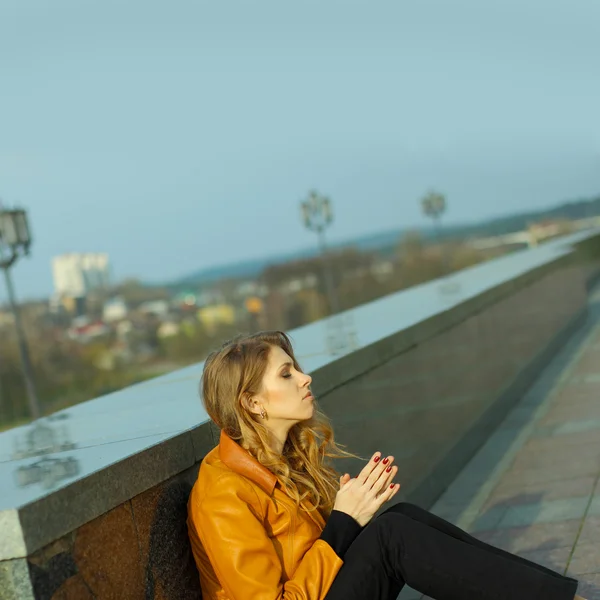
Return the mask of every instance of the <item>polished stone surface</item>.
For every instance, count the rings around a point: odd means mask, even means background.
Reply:
[[[542,375],[432,508],[433,512],[453,522],[482,540],[579,580],[578,594],[590,600],[600,600],[600,420],[598,414],[600,384],[589,385],[581,380],[581,375],[600,376],[600,287],[591,294],[588,322],[547,366]],[[427,600],[424,596],[406,587],[399,600]]]
[[[31,585],[28,565],[26,559],[13,559],[15,560],[0,561],[0,600],[34,600],[33,591]]]
[[[131,502],[140,544],[140,560],[145,569],[145,598],[164,599],[178,598],[183,600],[197,598],[201,595],[198,572],[195,565],[187,532],[187,501],[193,484],[197,476],[197,468],[192,468],[185,473],[135,498]]]
[[[18,515],[27,555],[126,501],[198,463],[195,452],[208,452],[213,446],[210,435],[198,436],[195,443],[191,433],[185,432],[91,474],[32,503],[20,508]],[[0,559],[13,558],[20,555],[9,554],[10,544],[0,544]],[[197,429],[208,430],[208,424],[203,424]]]
[[[198,600],[201,596],[198,574],[193,561],[186,526],[187,500],[198,471],[195,466],[132,498],[37,551],[25,561],[0,561],[0,583],[4,564],[11,568],[11,575],[14,580],[15,565],[25,574],[25,584],[30,578],[35,600],[72,600],[125,598],[133,600],[169,600],[175,598],[183,600]]]
[[[0,498],[0,510],[21,506],[71,482],[207,420],[207,416],[199,400],[199,383],[202,367],[201,363],[75,406],[32,424],[0,433],[0,479],[5,493]],[[441,279],[387,297],[347,312],[342,319],[328,319],[293,330],[292,336],[304,368],[313,371],[331,362],[343,354],[368,345],[459,304],[471,297],[556,259],[567,252],[568,244],[593,234],[580,232],[568,240],[559,240],[532,250],[520,252],[467,269],[448,278],[458,287],[455,291],[443,292]],[[332,336],[339,354],[333,355],[329,351]]]
[[[573,317],[585,308],[587,298],[578,268],[568,266],[555,270],[477,314],[429,339],[321,398],[322,406],[335,425],[336,439],[361,456],[368,457],[377,450],[394,456],[404,482],[399,497],[427,504],[451,482],[462,465],[491,432],[498,421],[502,402],[508,407],[519,399],[519,388],[511,388],[525,370],[569,325]],[[348,460],[346,468],[351,472],[359,467]]]
[[[554,333],[563,308],[556,296],[565,290],[567,299],[583,286],[562,281],[560,289],[550,286],[540,292],[554,310],[542,311],[542,317],[536,321],[543,332],[532,337],[511,322],[517,314],[522,324],[529,314],[534,319],[542,297],[527,291],[531,286],[519,283],[525,289],[510,300],[514,278],[531,275],[532,284],[543,270],[563,269],[566,257],[572,254],[572,245],[586,239],[597,239],[598,232],[584,232],[464,270],[445,279],[430,282],[291,332],[303,367],[310,372],[325,372],[342,357],[363,359],[362,349],[370,353],[371,361],[383,360],[378,344],[419,325],[434,341],[401,359],[397,370],[382,366],[375,383],[381,387],[378,391],[369,390],[369,397],[388,398],[387,379],[392,378],[394,394],[409,397],[417,390],[425,391],[430,413],[422,421],[422,408],[395,416],[407,423],[421,422],[430,428],[440,424],[449,425],[424,455],[416,458],[414,445],[397,443],[397,454],[403,453],[416,471],[440,452],[460,430],[455,414],[473,415],[544,341],[543,336]],[[62,529],[68,531],[155,485],[200,459],[207,445],[215,443],[214,435],[193,430],[207,419],[197,393],[202,368],[199,364],[73,407],[32,424],[0,433],[0,514],[4,517],[18,507],[28,549],[40,547]],[[461,320],[468,302],[498,288],[509,299],[500,303],[504,308],[493,308],[497,298],[489,300],[491,312],[504,310],[491,324],[490,317],[467,319],[459,332],[442,333],[446,316]],[[453,357],[461,374],[439,371],[439,377],[431,378],[431,365],[448,355]],[[326,402],[336,422],[353,417],[345,413],[343,400],[339,403]],[[364,410],[365,389],[353,393],[354,412]],[[472,362],[492,357],[485,374],[469,367]],[[390,424],[389,416],[377,422],[383,433]],[[361,372],[346,370],[341,374],[349,380]],[[573,303],[563,306],[567,312],[577,309]],[[421,366],[415,369],[413,363],[420,356]],[[441,317],[432,329],[430,319]],[[445,405],[436,404],[436,397],[443,398]],[[145,455],[155,468],[146,467]],[[477,339],[477,352],[469,346]],[[67,514],[59,507],[72,506]],[[11,559],[10,548],[2,557]],[[511,337],[508,345],[501,339]]]

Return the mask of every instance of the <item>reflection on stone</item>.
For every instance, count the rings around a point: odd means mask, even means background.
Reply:
[[[333,316],[324,322],[326,333],[325,337],[326,345],[326,351],[331,355],[342,354],[357,349],[359,345],[358,337],[352,313],[347,313]]]
[[[444,297],[452,297],[453,300],[455,296],[461,292],[462,287],[460,281],[457,279],[442,279],[439,285],[438,289],[440,293]]]
[[[15,438],[12,459],[15,460],[70,450],[76,448],[76,444],[70,441],[68,431],[66,425],[55,425],[51,423],[56,418],[49,417],[49,418],[37,420],[27,427],[24,435]],[[61,415],[61,420],[67,416]]]
[[[46,457],[26,466],[22,466],[16,469],[15,474],[16,483],[20,487],[24,487],[36,483],[40,483],[44,489],[50,489],[54,487],[61,481],[75,476],[80,473],[79,461],[75,457],[58,458]]]
[[[39,460],[27,465],[20,466],[15,471],[15,479],[17,486],[22,488],[34,484],[40,484],[43,489],[47,490],[56,487],[59,482],[80,475],[80,462],[74,457],[52,457],[47,455],[76,449],[76,445],[70,441],[66,425],[56,425],[51,421],[62,420],[68,416],[63,414],[59,417],[51,417],[35,421],[27,427],[23,435],[15,438],[12,456],[13,460],[42,456]]]

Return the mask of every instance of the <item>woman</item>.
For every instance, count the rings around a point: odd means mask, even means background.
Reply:
[[[436,599],[574,600],[578,582],[479,541],[451,524],[414,505],[398,503],[374,519],[374,514],[397,494],[400,486],[392,482],[397,472],[393,457],[377,452],[354,479],[347,474],[340,477],[328,464],[329,459],[351,455],[337,447],[327,419],[317,411],[310,388],[311,377],[300,370],[288,337],[282,332],[267,332],[233,340],[208,357],[203,372],[203,401],[210,418],[221,430],[219,445],[205,456],[188,502],[188,530],[205,600],[395,600],[405,584]]]

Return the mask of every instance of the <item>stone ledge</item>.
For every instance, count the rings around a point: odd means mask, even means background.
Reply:
[[[24,558],[54,540],[113,508],[192,466],[214,446],[213,438],[209,431],[208,422],[197,427],[159,443],[59,489],[35,502],[14,510],[0,512],[0,528],[3,533],[3,541],[0,545],[0,560]]]
[[[216,432],[210,423],[204,422],[112,463],[31,502],[0,512],[0,524],[5,535],[0,548],[0,560],[23,558],[61,536],[197,463],[217,443]],[[412,325],[340,356],[327,356],[321,365],[309,370],[313,376],[317,393],[323,395],[345,384],[478,313],[559,268],[576,267],[583,260],[596,259],[600,251],[598,247],[598,232],[583,236],[577,233],[574,249],[567,248],[572,238],[565,239],[559,244],[550,245],[531,262],[531,268],[523,268],[520,264],[515,278],[507,280],[505,271],[496,283],[459,301],[455,299],[447,308]],[[200,369],[195,366],[135,387],[140,394],[160,386],[168,395],[170,382],[184,382],[190,390],[198,384],[191,385]],[[439,293],[440,281],[428,283],[419,290],[408,290],[372,303],[369,311],[385,303],[389,304],[416,294]],[[494,268],[493,261],[452,277],[455,282],[467,281],[476,272]],[[299,353],[302,358],[303,347],[299,344]],[[586,251],[579,252],[579,245]]]

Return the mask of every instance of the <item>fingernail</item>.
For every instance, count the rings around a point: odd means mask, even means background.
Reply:
[[[387,466],[386,472],[391,472],[392,468],[390,465],[388,468]]]
[[[395,484],[391,484],[390,487],[390,489],[393,489],[395,486]]]
[[[380,456],[375,456],[374,461],[376,463],[380,460]]]
[[[386,457],[383,461],[383,464],[387,464],[389,461],[388,457],[387,459]]]

